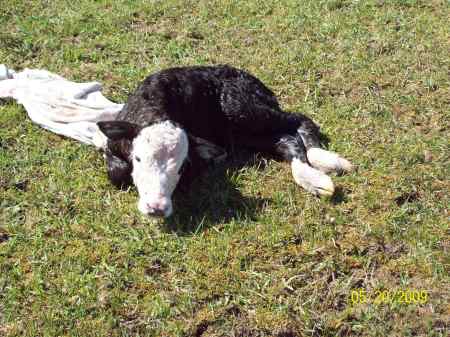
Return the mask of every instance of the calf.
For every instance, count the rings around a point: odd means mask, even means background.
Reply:
[[[244,71],[227,66],[198,66],[166,69],[151,75],[144,80],[118,114],[115,120],[98,122],[98,127],[105,136],[104,147],[109,177],[113,184],[120,187],[135,183],[139,194],[138,210],[147,215],[168,217],[173,213],[172,195],[182,175],[191,177],[198,175],[198,171],[207,164],[224,158],[227,151],[238,148],[247,148],[253,151],[274,155],[282,160],[290,162],[295,182],[311,193],[318,195],[332,195],[335,187],[327,173],[333,171],[348,171],[353,167],[348,161],[334,153],[321,149],[319,138],[319,128],[310,118],[298,113],[294,114],[282,111],[274,94],[258,79]]]

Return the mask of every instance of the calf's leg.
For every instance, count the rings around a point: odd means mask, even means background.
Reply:
[[[297,133],[301,139],[306,149],[308,162],[314,167],[325,173],[334,172],[341,173],[350,171],[353,169],[353,165],[349,161],[335,153],[321,148],[318,129],[315,125],[313,126],[308,123],[305,123],[298,128]]]
[[[319,170],[309,165],[306,149],[300,136],[299,135],[279,134],[280,135],[260,136],[244,136],[236,137],[236,141],[239,145],[248,147],[259,152],[267,153],[275,156],[291,164],[292,174],[295,182],[309,192],[316,195],[332,195],[334,192],[334,186],[330,177]]]

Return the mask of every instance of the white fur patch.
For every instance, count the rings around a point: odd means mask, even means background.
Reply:
[[[295,182],[301,186],[306,190],[316,195],[332,195],[334,192],[334,185],[330,177],[318,170],[302,162],[298,158],[294,158],[291,164],[292,172]]]
[[[325,173],[332,172],[337,172],[350,171],[353,169],[353,165],[349,161],[344,158],[340,157],[337,153],[332,152],[319,148],[310,148],[307,152],[308,159],[312,166],[316,168]]]
[[[166,217],[170,216],[172,212],[172,205],[171,196],[180,178],[179,171],[188,154],[188,137],[184,130],[176,126],[169,121],[166,121],[143,128],[133,142],[132,156],[133,168],[132,175],[133,181],[137,188],[140,196],[138,205],[138,209],[143,213],[147,215],[162,215]]]

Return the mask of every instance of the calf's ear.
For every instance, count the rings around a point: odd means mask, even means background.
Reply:
[[[194,151],[197,155],[208,163],[212,163],[216,164],[222,162],[226,158],[227,154],[225,150],[221,147],[217,146],[217,145],[202,138],[197,137],[192,135],[189,135],[190,148]]]
[[[136,124],[124,121],[100,121],[102,122],[97,122],[97,124],[103,134],[108,138],[112,140],[128,139],[131,140],[135,138],[138,134],[141,128],[141,127]]]
[[[132,170],[132,166],[124,160],[112,154],[107,152],[106,157],[108,176],[110,180],[116,187],[121,188],[125,188],[132,184],[132,178],[131,174]]]

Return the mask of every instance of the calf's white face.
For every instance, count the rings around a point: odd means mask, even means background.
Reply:
[[[182,165],[188,154],[188,138],[186,134],[182,129],[174,126],[171,122],[167,121],[143,128],[133,140],[131,153],[133,166],[132,175],[133,182],[137,188],[139,195],[138,209],[144,214],[149,215],[154,215],[167,217],[171,215],[173,210],[171,196],[180,178],[180,170]]]
[[[173,210],[171,196],[180,178],[180,170],[188,154],[188,137],[185,131],[168,121],[158,123],[142,128],[135,124],[124,121],[106,121],[97,123],[102,133],[112,141],[118,141],[125,140],[131,143],[131,148],[126,155],[132,163],[132,169],[131,174],[133,182],[137,188],[139,195],[138,209],[145,215],[163,216],[167,217],[171,215]]]

